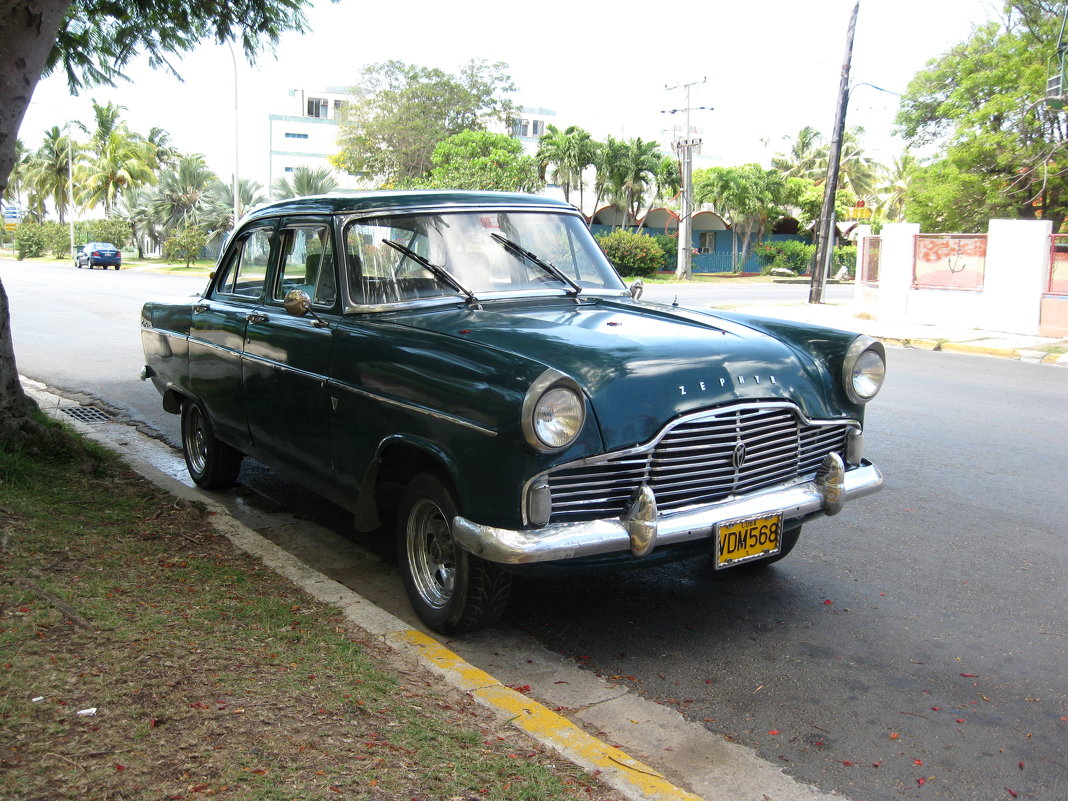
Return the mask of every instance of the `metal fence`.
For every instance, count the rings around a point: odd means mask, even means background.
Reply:
[[[920,235],[916,236],[912,287],[920,289],[948,289],[970,291],[981,291],[984,285],[986,260],[987,238],[986,234],[948,234],[944,235]]]
[[[877,237],[864,237],[861,257],[861,281],[870,284],[879,284],[879,271],[881,252],[881,239]]]
[[[1051,237],[1050,260],[1048,281],[1046,290],[1047,294],[1064,296],[1068,296],[1068,235],[1054,233]]]

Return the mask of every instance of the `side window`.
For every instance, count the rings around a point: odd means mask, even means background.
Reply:
[[[249,299],[256,299],[261,297],[266,279],[269,262],[272,229],[264,227],[254,229],[244,237],[226,265],[224,278],[218,283],[217,292]]]
[[[333,306],[337,291],[337,281],[330,225],[326,223],[309,223],[288,227],[283,232],[283,249],[281,266],[273,297],[277,301],[282,301],[288,292],[294,289],[302,290],[308,294],[315,306]]]

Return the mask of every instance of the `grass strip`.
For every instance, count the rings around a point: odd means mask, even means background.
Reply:
[[[386,648],[347,626],[337,610],[318,603],[213,532],[202,508],[170,497],[105,453],[98,463],[41,458],[0,450],[0,784],[5,799],[292,799],[517,799],[599,799],[608,795],[593,779],[535,746],[520,733],[490,717],[468,697],[442,687],[430,674],[397,666]]]

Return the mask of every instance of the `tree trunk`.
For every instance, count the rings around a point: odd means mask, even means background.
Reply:
[[[59,27],[70,4],[69,0],[0,0],[0,90],[0,194],[5,189],[15,161],[15,148],[18,131],[49,54],[54,45]],[[0,445],[34,450],[51,449],[68,437],[40,423],[35,416],[36,404],[22,391],[11,338],[9,304],[6,292],[0,282]]]

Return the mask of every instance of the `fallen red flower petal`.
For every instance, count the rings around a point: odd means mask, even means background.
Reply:
[[[1012,796],[1010,797],[1017,798],[1018,794],[1014,791],[1007,787],[1003,788]]]
[[[915,759],[914,761],[914,765],[918,766],[922,766],[924,763],[922,759]]]
[[[824,600],[823,603],[825,605],[830,605],[833,603],[832,600],[828,599],[826,600]]]
[[[121,772],[126,770],[126,766],[121,764],[115,764],[114,767],[116,771]]]
[[[960,673],[961,678],[962,677],[971,678],[976,678],[979,676],[976,674],[964,673]]]
[[[920,777],[922,778],[917,778],[917,783],[919,786],[923,786],[925,784],[926,780],[927,779]]]
[[[851,767],[855,764],[851,761],[847,760],[843,760],[842,763],[845,766]]]
[[[964,723],[965,721],[965,719],[961,718],[957,718],[956,721],[958,723]]]
[[[770,735],[778,735],[781,733],[780,730],[769,730],[767,733]]]
[[[1018,764],[1018,766],[1020,770],[1024,770],[1024,762],[1021,760]]]

